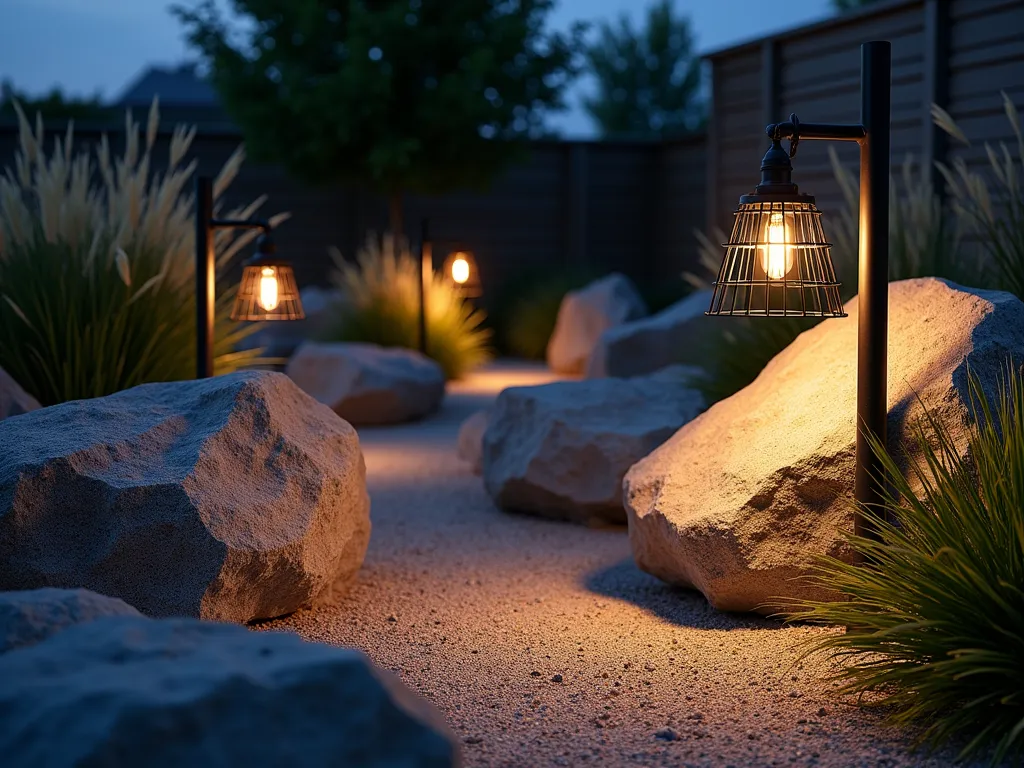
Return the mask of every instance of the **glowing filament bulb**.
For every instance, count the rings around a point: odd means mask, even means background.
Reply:
[[[787,223],[783,213],[775,212],[770,214],[765,233],[766,244],[762,249],[762,266],[769,279],[782,279],[793,266],[793,247],[787,241]]]
[[[470,274],[470,266],[467,260],[461,256],[457,256],[452,263],[451,269],[452,279],[458,284],[463,284],[468,281]]]
[[[258,304],[265,311],[270,312],[274,310],[278,307],[279,301],[278,280],[275,268],[267,266],[261,269]]]

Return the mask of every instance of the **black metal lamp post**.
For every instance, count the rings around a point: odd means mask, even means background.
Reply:
[[[429,220],[425,218],[421,220],[419,248],[420,266],[421,272],[418,286],[419,300],[419,350],[422,354],[427,355],[427,303],[430,283],[433,279],[433,260],[432,245],[429,238]],[[467,251],[453,251],[445,261],[442,275],[456,287],[464,298],[474,298],[481,295],[482,287],[473,255]]]
[[[861,123],[854,125],[803,123],[793,114],[788,121],[766,127],[772,143],[761,164],[762,179],[753,194],[741,197],[707,315],[775,317],[788,316],[845,317],[830,253],[813,197],[799,192],[791,177],[791,161],[801,140],[856,141],[860,148],[859,294],[856,470],[855,497],[862,504],[874,509],[882,500],[885,470],[872,451],[867,436],[873,434],[885,445],[887,412],[887,361],[891,44],[884,40],[862,44]],[[855,534],[874,537],[872,522],[859,512],[855,519]],[[783,139],[791,140],[788,153],[780,144]]]
[[[245,262],[241,281],[230,318],[237,321],[302,320],[304,315],[291,263],[276,255],[269,222],[257,220],[214,219],[212,181],[209,177],[197,177],[195,227],[197,304],[197,378],[208,378],[214,376],[214,327],[216,308],[216,264],[212,234],[218,229],[262,229],[262,234],[257,238],[255,255]]]

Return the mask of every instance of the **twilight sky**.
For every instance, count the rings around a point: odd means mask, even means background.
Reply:
[[[104,98],[115,98],[126,83],[149,64],[174,64],[188,57],[177,22],[166,12],[172,0],[0,0],[0,78],[10,78],[18,88],[35,94],[57,84],[72,94],[88,95],[98,91]],[[713,50],[784,28],[801,25],[831,15],[830,0],[790,0],[779,6],[759,0],[675,0],[677,8],[691,16],[700,52]],[[642,19],[647,0],[561,0],[550,21],[561,29],[575,20],[613,19],[626,12],[636,21]],[[579,94],[589,88],[585,79],[576,84],[570,112],[552,117],[550,123],[571,137],[593,134],[590,121],[577,104]]]

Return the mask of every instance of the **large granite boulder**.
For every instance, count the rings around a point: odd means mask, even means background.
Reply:
[[[245,372],[198,381],[144,385],[106,397],[65,403],[0,422],[0,589],[83,588],[121,598],[149,616],[181,615],[244,622],[286,614],[346,587],[361,565],[371,529],[363,458],[354,429],[278,373]]]
[[[771,613],[797,599],[828,599],[836,596],[811,586],[803,577],[815,555],[850,557],[842,535],[852,530],[852,501],[855,471],[857,335],[858,306],[856,298],[847,304],[848,318],[827,320],[804,333],[770,362],[754,382],[694,420],[630,470],[624,482],[631,546],[639,567],[668,582],[700,590],[716,609]],[[991,392],[1009,356],[1024,361],[1024,304],[1010,294],[968,289],[932,277],[893,283],[889,287],[888,422],[890,452],[897,457],[913,446],[910,428],[922,415],[922,402],[935,418],[956,426],[968,417],[968,366]]]
[[[697,347],[700,335],[705,332],[706,323],[716,321],[704,315],[710,304],[711,290],[696,292],[652,316],[613,326],[602,333],[589,357],[586,373],[587,378],[641,376],[674,364],[695,363],[700,353]]]
[[[626,277],[618,273],[613,273],[578,290],[567,293],[560,306],[555,327],[547,347],[547,361],[550,368],[557,373],[577,375],[585,372],[592,351],[600,336],[609,328],[647,315],[647,308],[635,285]]]
[[[0,420],[39,409],[40,405],[36,399],[24,391],[20,385],[8,374],[0,368]]]
[[[354,425],[378,425],[400,423],[420,418],[437,410],[444,397],[445,379],[441,368],[431,359],[414,350],[382,347],[366,343],[324,343],[306,342],[296,352],[289,362],[285,372],[305,391]]]
[[[459,764],[459,751],[439,712],[388,674],[376,669],[359,651],[305,642],[293,634],[251,631],[237,626],[186,619],[151,620],[141,617],[104,618],[68,629],[36,645],[0,655],[0,753],[6,766],[72,766],[87,765],[226,768],[242,766],[445,768]]]
[[[483,437],[490,420],[490,409],[483,409],[473,413],[463,421],[458,432],[456,453],[459,458],[470,466],[474,474],[482,474],[482,451]]]
[[[705,408],[701,394],[687,386],[688,369],[673,367],[648,377],[629,379],[613,378],[552,383],[538,386],[508,388],[499,395],[483,439],[483,473],[486,489],[497,505],[503,508],[585,523],[625,522],[622,495],[622,478],[627,470]]]
[[[82,589],[71,590],[44,588],[35,590],[0,592],[0,654],[21,647],[32,645],[72,626],[105,617],[114,616],[141,616],[136,610],[121,600]]]

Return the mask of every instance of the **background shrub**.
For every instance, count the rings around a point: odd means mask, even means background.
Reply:
[[[504,354],[525,359],[544,360],[548,342],[554,329],[562,300],[568,292],[579,289],[607,274],[591,267],[563,268],[557,269],[545,268],[525,271],[509,282],[494,302],[493,323],[496,347]],[[685,297],[692,287],[681,279],[671,281],[639,281],[637,288],[650,312],[654,313]]]
[[[397,246],[394,238],[388,234],[381,242],[371,233],[353,263],[346,261],[336,249],[332,252],[337,267],[331,279],[344,298],[329,310],[334,314],[326,320],[325,340],[370,342],[387,347],[419,348],[419,299],[420,263],[411,254],[406,243]],[[457,378],[488,360],[490,331],[482,326],[485,316],[484,312],[462,297],[458,290],[435,270],[427,294],[427,354],[439,364],[449,379]]]
[[[844,694],[873,694],[866,700],[889,709],[895,724],[924,724],[922,739],[936,745],[951,739],[963,740],[962,758],[994,747],[994,760],[1024,757],[1024,386],[1020,370],[1011,370],[990,404],[977,378],[971,377],[971,399],[974,422],[968,431],[969,461],[961,460],[954,444],[962,435],[961,425],[940,424],[930,418],[917,428],[916,460],[906,457],[911,469],[906,477],[877,440],[872,447],[893,480],[884,504],[890,522],[879,521],[881,542],[852,538],[853,546],[864,558],[864,564],[852,565],[833,559],[823,560],[813,579],[844,596],[844,601],[807,603],[789,618],[847,627],[845,634],[831,634],[813,644],[810,653],[823,653],[840,662],[836,674]]]
[[[42,122],[37,115],[35,131],[19,108],[20,148],[0,182],[0,365],[44,405],[104,395],[145,382],[187,379],[196,375],[193,200],[186,190],[195,171],[195,162],[183,164],[196,128],[175,128],[165,173],[151,171],[159,114],[154,100],[143,139],[130,114],[126,117],[124,156],[112,158],[105,135],[96,154],[74,153],[72,126],[47,157]],[[259,350],[235,351],[235,346],[250,330],[228,320],[234,290],[220,290],[215,337],[215,369],[220,374],[260,361]],[[220,274],[231,259],[254,235],[219,232],[215,243]],[[238,149],[221,170],[213,187],[217,199],[238,172],[244,154]],[[262,205],[262,198],[244,209],[227,212],[227,216],[249,217]]]

